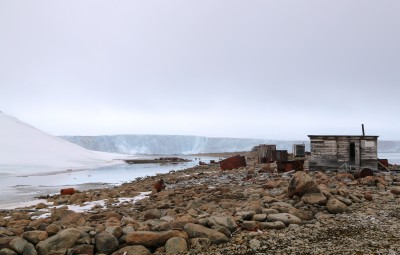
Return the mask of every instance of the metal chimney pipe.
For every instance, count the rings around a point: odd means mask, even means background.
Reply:
[[[362,124],[362,135],[365,136],[364,124]]]

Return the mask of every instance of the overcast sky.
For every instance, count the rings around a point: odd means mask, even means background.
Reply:
[[[0,110],[54,135],[145,134],[171,134],[253,138],[290,139],[307,139],[307,134],[361,134],[361,123],[365,123],[367,135],[379,135],[381,139],[400,139],[400,0],[347,0],[239,1],[231,0],[105,1],[101,0],[69,1],[12,1],[0,0]]]

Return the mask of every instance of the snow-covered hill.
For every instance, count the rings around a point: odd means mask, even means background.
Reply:
[[[276,140],[254,139],[226,138],[213,138],[197,136],[162,135],[115,135],[111,136],[62,136],[62,138],[88,149],[107,152],[131,154],[189,154],[215,152],[225,152],[246,151],[250,150],[253,146],[261,144],[276,144],[278,149],[292,151],[292,145],[296,143],[305,143],[307,151],[309,148],[309,143],[306,141],[290,141]]]
[[[15,118],[0,112],[0,175],[16,175],[38,173],[45,173],[72,169],[93,167],[116,163],[113,159],[120,156],[96,151],[91,151],[57,137],[45,133]]]

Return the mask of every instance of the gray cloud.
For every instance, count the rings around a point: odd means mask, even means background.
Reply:
[[[369,133],[380,135],[384,139],[400,139],[397,97],[400,78],[400,32],[399,1],[347,1],[180,1],[0,1],[0,109],[53,134],[106,134],[129,133],[181,134],[288,139],[306,139],[306,135],[312,133],[360,134],[360,123],[365,123]]]

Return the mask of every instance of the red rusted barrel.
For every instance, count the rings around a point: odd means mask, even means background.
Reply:
[[[357,169],[354,173],[355,180],[356,179],[364,178],[368,176],[372,176],[374,175],[373,170],[372,170],[369,168],[365,168],[361,169]]]
[[[75,193],[75,189],[73,188],[68,188],[64,189],[61,189],[60,192],[61,195],[73,195]]]

